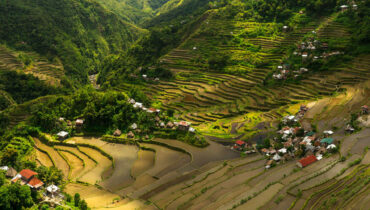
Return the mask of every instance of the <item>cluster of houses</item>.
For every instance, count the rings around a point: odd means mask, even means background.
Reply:
[[[143,74],[142,77],[144,80],[151,80],[157,82],[158,82],[161,80],[157,77],[155,78],[151,78],[149,77],[145,74]]]
[[[28,169],[24,169],[22,170],[18,173],[14,168],[6,166],[2,166],[1,168],[0,166],[0,171],[4,171],[6,176],[6,177],[10,179],[11,183],[18,183],[21,185],[25,185],[29,186],[32,190],[38,191],[42,189],[43,189],[44,184],[41,180],[36,177],[38,173],[32,170]],[[44,189],[43,196],[43,202],[49,203],[52,206],[61,205],[61,201],[63,200],[64,196],[62,195],[59,187],[53,184],[51,184]]]
[[[4,171],[7,178],[11,178],[11,182],[13,183],[17,183],[17,182],[22,185],[26,185],[30,187],[31,189],[36,190],[40,190],[44,185],[44,184],[41,180],[36,177],[38,173],[32,170],[28,169],[24,169],[22,170],[18,173],[14,168],[7,166],[2,166],[1,168],[0,166],[0,171]],[[46,187],[46,193],[44,193],[44,198],[45,196],[54,197],[59,196],[60,191],[59,187],[58,187],[53,184]]]
[[[154,113],[159,114],[160,112],[160,110],[159,109],[151,108],[147,108],[143,105],[144,104],[140,102],[136,102],[135,100],[131,98],[131,99],[128,100],[129,103],[132,104],[133,107],[137,109],[140,109],[149,113]]]
[[[164,122],[160,122],[159,126],[162,128],[164,128],[176,130],[187,131],[193,133],[195,132],[195,130],[192,126],[191,128],[191,123],[186,121],[172,122],[170,121],[165,124]]]
[[[302,59],[302,65],[298,68],[291,65],[287,63],[282,62],[278,67],[277,65],[276,71],[273,75],[274,80],[284,80],[291,76],[295,78],[309,71],[309,69],[305,68],[303,64],[308,64],[311,62],[316,61],[320,59],[325,59],[332,56],[343,54],[343,52],[337,51],[327,52],[328,48],[328,43],[324,42],[320,42],[317,38],[316,31],[312,31],[310,36],[304,41],[297,45],[297,50],[293,52],[293,56],[300,56]],[[284,31],[288,30],[288,26],[284,26],[283,29]]]
[[[233,146],[231,148],[232,150],[241,151],[239,152],[244,152],[245,154],[249,154],[256,153],[256,151],[252,145],[246,142],[241,140],[237,140]]]
[[[365,115],[369,114],[369,107],[367,105],[363,105],[362,107],[361,105],[361,112],[359,112],[363,115]],[[347,124],[346,129],[345,127],[345,131],[349,133],[353,133],[355,130],[355,129],[351,124]]]
[[[335,152],[338,147],[334,144],[334,140],[331,136],[335,133],[333,131],[329,130],[323,132],[323,136],[321,137],[312,131],[306,131],[300,126],[299,121],[304,115],[308,109],[305,105],[301,105],[300,110],[294,115],[289,116],[285,116],[282,121],[283,127],[277,131],[278,137],[275,137],[270,143],[274,146],[269,148],[262,148],[260,152],[267,157],[266,168],[267,169],[271,167],[275,164],[279,164],[279,163],[294,159],[299,156],[305,157],[301,159],[296,163],[300,167],[304,167],[318,160],[322,159],[323,155],[328,152]]]
[[[358,6],[354,1],[350,4],[352,5],[342,5],[340,6],[341,12],[345,12],[349,10],[349,8],[352,8],[353,10],[357,10]]]
[[[57,133],[57,136],[59,140],[63,140],[69,137],[70,134],[66,131],[61,131]],[[77,119],[74,124],[76,129],[80,129],[82,128],[84,124],[84,120],[82,119]],[[66,123],[67,121],[67,126],[74,128],[73,127],[73,123],[71,121],[67,120]],[[60,119],[59,117],[59,121],[61,122],[65,122],[65,119],[61,117]]]

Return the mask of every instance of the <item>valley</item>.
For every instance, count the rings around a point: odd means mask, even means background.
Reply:
[[[369,204],[370,165],[370,100],[369,1],[262,1],[226,0],[219,1],[175,0],[91,0],[36,1],[32,3],[22,0],[12,2],[0,1],[0,29],[5,28],[6,32],[0,30],[0,209],[130,209],[213,209],[223,210],[238,209],[366,209]]]

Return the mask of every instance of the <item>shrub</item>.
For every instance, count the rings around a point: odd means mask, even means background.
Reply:
[[[277,204],[278,204],[283,200],[283,196],[281,195],[280,195],[273,201]]]
[[[79,206],[80,200],[80,194],[78,193],[77,192],[74,196],[74,204],[76,207]]]

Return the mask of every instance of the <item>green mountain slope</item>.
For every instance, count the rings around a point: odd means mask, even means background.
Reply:
[[[162,5],[168,1],[169,0],[95,0],[99,3],[105,7],[106,9],[111,11],[122,17],[124,20],[135,23],[139,23],[149,19],[153,17],[156,12],[156,10],[162,6]]]
[[[60,58],[69,77],[82,82],[87,82],[87,76],[88,72],[93,72],[105,56],[111,53],[117,53],[125,49],[143,33],[143,30],[123,20],[118,16],[106,10],[97,3],[92,1],[80,0],[75,1],[67,0],[54,1],[50,0],[38,0],[34,1],[18,0],[10,1],[0,0],[0,41],[7,44],[9,46],[17,49],[35,51],[46,56],[51,60],[56,58]]]

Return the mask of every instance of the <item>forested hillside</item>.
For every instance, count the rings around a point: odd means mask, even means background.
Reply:
[[[120,16],[125,20],[137,24],[143,23],[143,22],[147,21],[156,15],[157,11],[162,5],[169,0],[95,0],[101,4],[107,9],[115,13]]]
[[[204,209],[208,210],[221,209],[365,209],[370,203],[370,109],[370,0],[353,1],[337,0],[0,0],[0,209],[106,209]]]
[[[35,51],[46,56],[51,60],[58,58],[61,59],[67,76],[82,83],[87,83],[87,72],[94,72],[105,56],[111,53],[117,53],[123,51],[129,47],[135,40],[139,38],[143,31],[130,23],[123,20],[115,14],[110,12],[94,1],[78,0],[77,1],[65,0],[56,1],[50,0],[38,0],[34,1],[16,0],[12,1],[4,0],[0,0],[0,42],[4,43],[13,48],[24,50]]]

